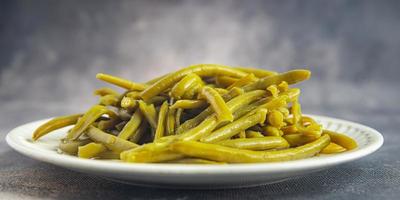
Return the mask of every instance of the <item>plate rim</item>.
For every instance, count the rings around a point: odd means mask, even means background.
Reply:
[[[16,140],[18,133],[18,129],[28,126],[32,124],[51,119],[45,119],[23,124],[9,131],[6,137],[6,141],[9,146],[18,152],[33,159],[66,168],[71,168],[84,171],[123,173],[129,173],[173,175],[222,175],[272,173],[282,173],[302,170],[321,169],[355,160],[371,154],[377,150],[383,145],[384,139],[381,133],[374,129],[365,125],[351,121],[318,115],[304,114],[322,120],[348,124],[370,132],[373,138],[372,143],[361,149],[357,149],[332,156],[320,157],[316,160],[310,159],[303,159],[291,161],[264,163],[251,163],[239,164],[217,165],[176,164],[150,163],[128,163],[112,161],[84,159],[69,155],[61,154],[46,154],[47,150],[41,149],[37,151],[23,144],[22,140]]]

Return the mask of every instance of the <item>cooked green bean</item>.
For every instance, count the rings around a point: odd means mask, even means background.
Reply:
[[[213,130],[214,130],[218,123],[217,117],[214,113],[213,115],[209,117],[204,120],[197,126],[191,129],[180,135],[180,139],[183,140],[187,141],[192,140],[197,140],[204,136],[209,134]]]
[[[106,108],[106,107],[98,105],[94,105],[96,106],[93,106],[79,119],[75,125],[67,135],[66,138],[70,140],[74,140],[78,139],[87,128],[100,117],[104,114],[112,112]]]
[[[357,148],[357,143],[351,138],[343,134],[342,134],[327,130],[323,130],[324,135],[325,134],[328,134],[331,138],[332,142],[333,142],[347,149],[347,150],[351,150]]]
[[[226,88],[229,90],[235,87],[241,87],[249,84],[254,82],[259,79],[255,77],[254,74],[251,73],[241,78],[232,84],[228,87]]]
[[[178,132],[177,128],[180,127],[181,123],[181,118],[183,111],[183,109],[182,108],[178,108],[176,111],[175,116],[175,128],[176,126],[175,130],[175,134],[178,134]]]
[[[119,93],[112,89],[111,88],[103,87],[104,88],[100,88],[94,91],[94,95],[103,96],[110,95],[119,96]]]
[[[325,154],[341,153],[342,152],[347,151],[347,149],[335,143],[331,142],[328,146],[323,149],[320,153]]]
[[[135,98],[124,96],[126,97],[123,97],[120,103],[120,106],[125,109],[135,109],[138,105],[137,100],[133,99]]]
[[[58,129],[71,125],[75,124],[82,115],[83,114],[74,114],[76,115],[72,115],[57,117],[55,118],[50,120],[42,125],[36,129],[32,136],[32,138],[34,141],[54,130]]]
[[[120,152],[134,148],[138,147],[139,145],[117,137],[113,135],[107,133],[93,126],[90,126],[85,133],[89,138],[98,143],[100,143],[104,145],[109,149],[115,152]]]
[[[300,146],[313,141],[315,140],[315,138],[311,138],[304,135],[300,133],[296,134],[284,135],[283,136],[287,141],[290,145],[292,147]]]
[[[217,76],[215,81],[218,86],[224,87],[228,87],[238,81],[239,79],[227,76]]]
[[[273,162],[294,160],[299,159],[311,157],[318,153],[330,143],[329,135],[325,134],[315,141],[295,148],[271,151],[256,151],[237,149],[223,146],[215,144],[210,144],[192,141],[180,141],[176,142],[171,145],[171,149],[176,152],[188,156],[195,157],[217,161],[223,162],[234,163],[241,163],[264,162]]]
[[[109,106],[115,106],[117,105],[119,101],[119,97],[112,94],[108,94],[110,95],[105,95],[100,97],[99,105],[100,103],[100,105]]]
[[[167,163],[171,163],[188,164],[227,164],[223,162],[218,162],[210,160],[194,158],[182,158],[180,159],[167,161]]]
[[[177,83],[175,85],[171,90],[171,97],[175,98],[176,99],[181,99],[185,93],[186,92],[188,91],[190,87],[194,86],[196,84],[203,84],[200,82],[202,82],[201,78],[197,75],[193,73],[189,73],[184,77]]]
[[[166,135],[174,135],[175,133],[175,115],[176,109],[173,109],[171,106],[168,111],[168,113],[166,121]]]
[[[135,134],[140,125],[142,121],[143,116],[140,110],[136,110],[135,112],[130,119],[125,125],[119,134],[118,137],[126,140],[131,137],[132,137],[133,134]]]
[[[155,136],[154,140],[156,141],[165,135],[165,128],[166,120],[168,113],[168,103],[165,101],[162,105],[159,112],[158,119],[157,127],[156,129]]]
[[[233,121],[233,117],[231,112],[223,99],[220,95],[218,95],[220,94],[210,87],[203,87],[201,94],[207,101],[211,106],[214,111],[217,115],[218,120],[222,122],[223,121]]]
[[[147,133],[148,129],[148,123],[147,123],[144,121],[142,121],[135,133],[130,136],[129,141],[133,142],[134,143],[138,143],[143,136]]]
[[[163,162],[173,160],[179,159],[184,157],[182,154],[178,153],[172,151],[167,148],[162,148],[164,149],[159,149],[152,151],[126,151],[121,153],[120,156],[121,160],[128,162],[149,163]]]
[[[77,155],[79,146],[85,145],[91,142],[91,140],[89,139],[79,139],[74,141],[62,139],[60,142],[59,147],[60,150],[65,153],[72,155]]]
[[[250,127],[260,123],[263,123],[265,121],[267,113],[267,109],[261,109],[254,114],[247,117],[247,116],[241,118],[214,131],[209,135],[202,138],[201,139],[202,142],[211,143],[221,141],[227,139],[240,132],[245,130]]]
[[[143,101],[140,100],[139,103],[139,108],[142,113],[152,128],[155,129],[157,128],[156,111],[154,105],[155,104],[148,104]]]
[[[187,109],[193,109],[200,108],[206,105],[207,105],[206,101],[202,100],[178,100],[169,108],[174,109],[179,109],[177,108]]]
[[[90,143],[85,145],[78,148],[78,157],[83,158],[91,158],[95,157],[99,154],[107,150],[107,149],[103,144],[99,143],[96,143],[92,142]]]
[[[311,75],[311,72],[307,70],[293,70],[280,74],[269,76],[262,78],[255,82],[250,84],[243,87],[244,91],[250,91],[260,89],[264,89],[271,85],[275,84],[275,85],[279,84],[284,81],[291,85],[305,80],[309,79]]]
[[[128,90],[139,91],[143,91],[147,86],[146,84],[136,83],[132,82],[128,80],[110,75],[101,73],[98,73],[96,76],[97,79],[104,81],[117,86],[124,88]]]
[[[288,148],[289,144],[286,140],[281,137],[271,136],[265,136],[267,137],[257,138],[245,138],[233,139],[221,141],[216,143],[217,144],[224,146],[240,149],[255,150],[262,150],[277,149],[281,149]]]
[[[232,68],[220,65],[208,64],[199,64],[201,65],[196,65],[185,68],[174,73],[169,74],[148,87],[144,90],[141,94],[142,99],[146,100],[152,97],[157,95],[166,89],[170,87],[187,75],[187,74],[194,73],[201,77],[206,76],[211,76],[226,75],[240,78],[248,74]]]
[[[265,137],[263,134],[257,131],[250,130],[246,130],[245,133],[246,134],[246,138],[261,138]]]
[[[268,70],[254,68],[248,67],[236,67],[234,68],[238,69],[247,73],[251,73],[255,75],[256,77],[261,78],[274,75],[278,74],[277,72]]]

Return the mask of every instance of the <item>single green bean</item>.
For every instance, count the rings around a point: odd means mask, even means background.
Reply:
[[[130,81],[122,78],[113,76],[108,74],[98,73],[96,76],[97,79],[107,82],[126,89],[128,90],[139,91],[143,91],[147,86],[146,84],[136,83]]]
[[[257,138],[243,138],[227,140],[222,141],[215,143],[224,146],[241,149],[256,150],[282,149],[287,148],[288,148],[289,144],[286,140],[281,137],[271,136],[265,136],[267,137]]]
[[[119,134],[118,137],[126,140],[131,137],[132,137],[133,134],[135,134],[140,125],[142,121],[143,116],[139,109],[137,110],[136,110],[130,119],[123,128]]]
[[[207,101],[211,106],[214,111],[217,115],[218,120],[222,122],[225,121],[233,121],[233,117],[231,112],[223,99],[220,95],[218,95],[220,94],[210,87],[203,87],[202,91],[201,92],[202,95]]]
[[[155,129],[157,128],[156,115],[156,111],[154,105],[155,104],[148,104],[143,101],[140,100],[139,103],[139,108],[142,113],[146,119],[149,123],[152,128]]]
[[[161,138],[165,135],[165,130],[166,120],[168,113],[168,104],[166,100],[162,105],[160,109],[158,117],[158,121],[156,130],[154,140],[156,141]]]
[[[235,68],[245,72],[247,73],[251,73],[255,75],[256,77],[261,78],[274,75],[277,75],[278,73],[274,71],[271,71],[262,69],[247,67],[235,67]]]
[[[135,148],[139,146],[139,145],[117,137],[113,135],[107,133],[93,126],[91,126],[87,129],[86,134],[89,138],[98,143],[102,143],[104,145],[109,149],[115,152],[120,152]]]
[[[234,163],[242,163],[265,162],[269,162],[286,161],[307,158],[315,155],[318,153],[330,143],[329,135],[326,134],[321,137],[315,141],[299,147],[287,149],[271,151],[256,151],[237,149],[214,144],[210,144],[192,141],[180,141],[176,142],[171,145],[171,149],[175,152],[180,153],[187,156],[211,160],[223,162]]]
[[[196,84],[203,84],[200,82],[202,82],[201,78],[197,75],[193,73],[189,73],[184,77],[177,83],[175,85],[171,90],[171,97],[175,98],[176,99],[181,99],[185,93],[186,92],[192,87]]]
[[[168,111],[168,113],[166,121],[166,134],[169,135],[174,135],[175,133],[175,117],[176,109],[173,109],[171,106]]]
[[[119,93],[112,89],[111,88],[103,87],[104,88],[100,88],[94,91],[94,95],[103,96],[112,94],[111,95],[117,96],[121,95]]]
[[[107,150],[107,149],[103,144],[99,143],[92,142],[90,143],[85,145],[78,148],[78,157],[83,158],[93,158],[97,156],[99,154]]]
[[[194,109],[203,107],[208,104],[203,100],[178,100],[169,108],[174,109],[179,109],[177,108],[187,109]]]
[[[93,106],[78,120],[76,124],[67,135],[66,138],[70,140],[74,140],[78,139],[87,128],[100,117],[105,114],[111,112],[106,107],[98,105],[94,105],[96,106]]]
[[[58,146],[61,151],[71,155],[77,155],[79,146],[85,145],[91,142],[91,140],[89,139],[80,139],[73,141],[68,140],[64,139],[63,138],[60,142],[59,146]]]
[[[32,138],[35,142],[37,140],[41,137],[55,130],[71,125],[76,124],[78,120],[82,115],[83,114],[77,114],[73,115],[63,116],[55,118],[54,118],[43,124],[39,127],[37,128],[33,134]]]

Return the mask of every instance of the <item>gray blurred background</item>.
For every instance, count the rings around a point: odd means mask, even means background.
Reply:
[[[386,139],[383,155],[393,154],[393,150],[398,148],[394,141],[399,142],[400,107],[400,1],[393,0],[377,1],[342,0],[324,1],[184,1],[180,0],[166,1],[7,1],[1,0],[0,6],[0,145],[5,153],[11,150],[5,146],[3,138],[10,129],[23,123],[53,116],[82,112],[98,100],[91,93],[96,88],[107,85],[94,79],[97,72],[110,73],[139,82],[191,64],[204,63],[216,63],[235,66],[253,66],[282,72],[290,69],[305,68],[312,70],[313,78],[299,86],[304,90],[301,99],[304,112],[342,118],[363,123],[382,131]],[[395,176],[399,177],[399,162],[392,162],[391,167],[396,171]],[[379,171],[379,165],[374,167]]]

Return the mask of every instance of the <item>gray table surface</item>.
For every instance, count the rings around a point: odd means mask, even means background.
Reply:
[[[193,1],[60,1],[56,3],[44,1],[27,2],[17,1],[1,1],[0,8],[0,199],[216,199],[397,199],[400,195],[400,134],[398,129],[400,122],[400,82],[398,77],[400,73],[400,11],[399,1],[350,1],[339,0],[335,1]],[[382,148],[370,156],[320,172],[275,184],[244,189],[195,191],[191,190],[171,190],[130,186],[71,171],[22,156],[11,149],[4,141],[5,134],[16,126],[39,119],[83,111],[97,101],[91,94],[92,90],[105,85],[95,80],[95,73],[102,71],[141,81],[190,64],[203,62],[260,67],[281,71],[301,67],[313,70],[313,79],[299,85],[302,89],[301,100],[304,112],[346,119],[373,127],[384,135],[385,142]]]

